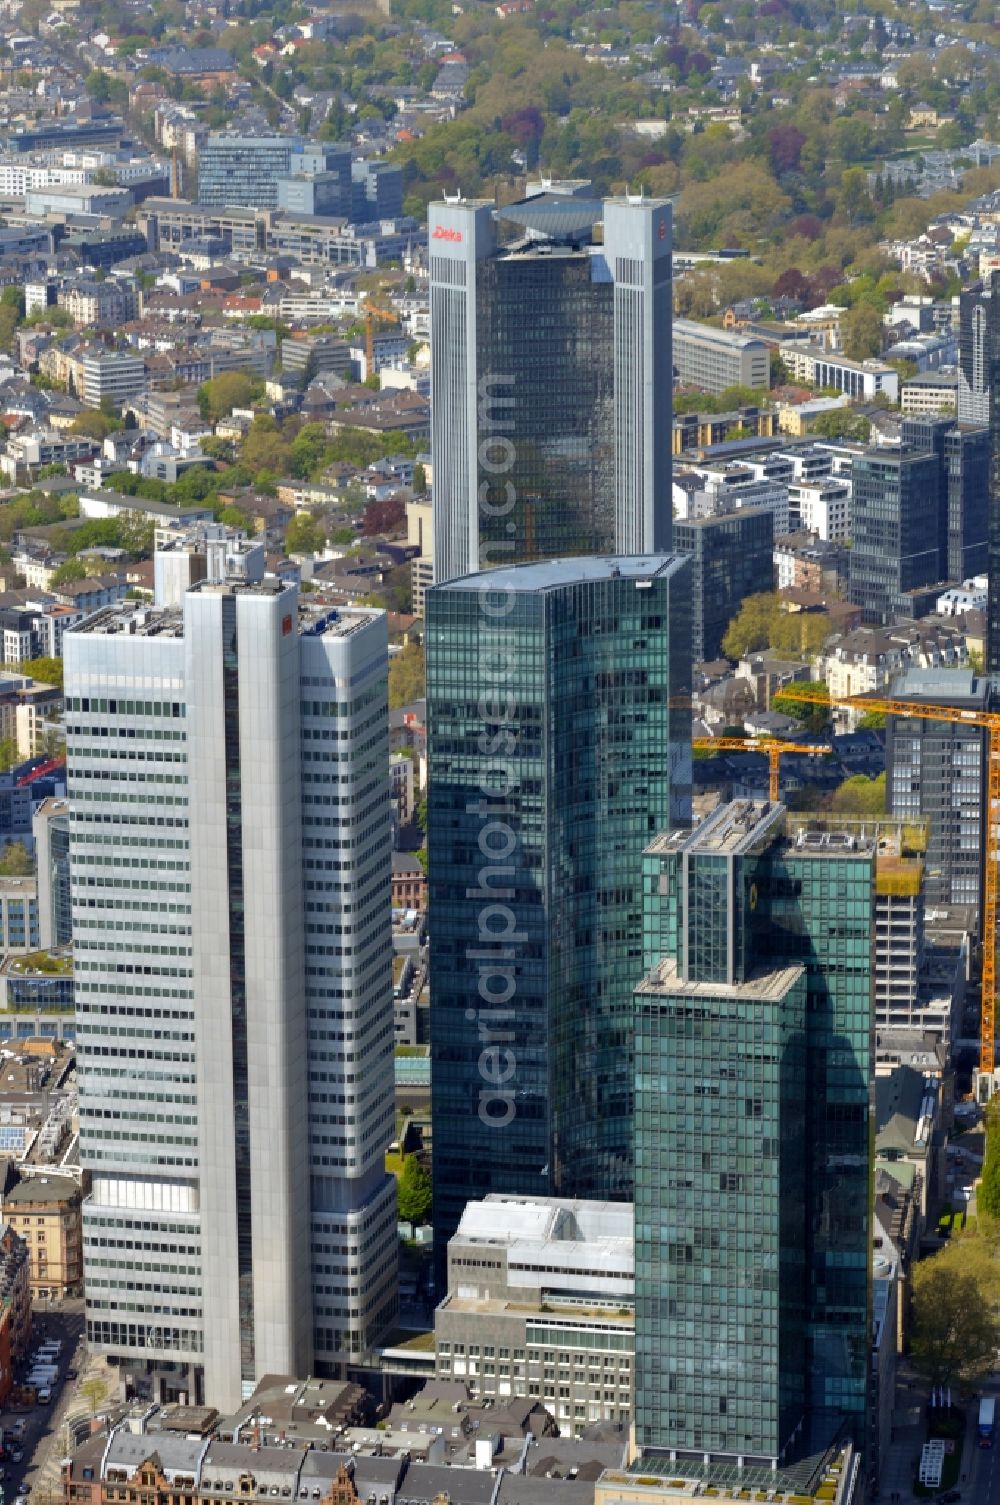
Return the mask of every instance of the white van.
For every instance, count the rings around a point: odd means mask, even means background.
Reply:
[[[37,1396],[37,1401],[39,1405],[48,1405],[51,1400],[51,1390],[48,1386],[44,1386],[38,1389]]]

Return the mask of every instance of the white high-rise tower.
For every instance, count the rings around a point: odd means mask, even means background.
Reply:
[[[127,604],[100,612],[66,637],[66,691],[82,1160],[93,1182],[83,1213],[88,1340],[130,1368],[176,1368],[179,1386],[219,1407],[234,1407],[264,1373],[304,1373],[318,1365],[337,1372],[364,1359],[396,1314],[395,1190],[383,1167],[393,1114],[386,628],[384,613],[300,604],[296,587],[271,579],[210,577],[154,609]]]

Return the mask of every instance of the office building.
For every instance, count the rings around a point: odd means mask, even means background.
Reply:
[[[849,569],[849,600],[863,609],[866,622],[886,626],[901,616],[912,616],[912,604],[906,593],[941,581],[941,474],[937,457],[932,452],[907,449],[872,448],[855,457],[852,468],[852,546]]]
[[[445,581],[497,565],[573,555],[642,554],[671,546],[671,210],[666,200],[591,199],[550,191],[500,209],[485,201],[432,204],[429,209],[435,580]]]
[[[902,444],[917,450],[930,450],[938,462],[939,536],[939,571],[941,579],[964,581],[986,572],[988,563],[990,436],[988,427],[960,424],[949,418],[928,416],[904,418],[901,433]]]
[[[417,496],[407,501],[406,508],[407,530],[407,545],[414,550],[410,563],[412,610],[421,619],[425,613],[425,593],[433,583],[433,516],[430,498],[426,496]]]
[[[994,302],[990,285],[980,283],[959,295],[959,364],[957,410],[959,421],[979,425],[988,425],[990,421],[991,367],[996,346]]]
[[[301,331],[298,336],[286,336],[281,343],[282,372],[290,380],[305,387],[314,377],[330,374],[341,380],[350,380],[352,368],[351,349],[349,343],[330,334],[309,334]]]
[[[709,1464],[780,1467],[833,1443],[845,1423],[858,1446],[866,1443],[871,1321],[869,1146],[873,1061],[872,952],[876,832],[792,824],[780,805],[739,801],[720,807],[692,833],[665,833],[649,845],[645,873],[647,975],[635,993],[636,1440],[642,1451],[668,1456],[676,1477]]]
[[[301,153],[303,146],[301,139],[282,135],[250,137],[231,133],[211,133],[198,149],[198,201],[200,206],[215,208],[238,206],[245,208],[278,208],[278,182],[292,175],[293,154]]]
[[[765,341],[755,336],[739,334],[685,319],[674,319],[673,324],[673,357],[677,385],[698,388],[717,396],[728,388],[737,386],[767,391],[770,387],[770,349]]]
[[[911,1029],[924,955],[924,922],[925,916],[924,863],[921,855],[895,853],[890,857],[880,853],[876,877],[874,974],[875,980],[874,1010],[877,1033],[902,1028]]]
[[[386,624],[382,612],[299,604],[296,587],[276,579],[222,578],[210,570],[176,605],[108,607],[66,637],[66,690],[81,1151],[91,1187],[84,1213],[88,1343],[127,1368],[174,1372],[176,1390],[231,1408],[264,1373],[340,1372],[365,1360],[395,1315],[396,1299],[395,1188],[383,1164],[393,1125]]]
[[[468,1202],[492,1193],[627,1201],[632,1185],[631,990],[641,970],[640,854],[655,830],[685,822],[690,812],[690,567],[676,555],[550,561],[472,575],[426,592],[430,968],[435,990],[431,1016],[435,1231],[442,1256]]]
[[[365,224],[373,221],[399,219],[403,213],[403,171],[398,164],[381,160],[357,160],[350,163],[350,199],[349,216],[353,224]]]
[[[47,950],[68,944],[72,938],[69,849],[69,808],[67,800],[51,797],[40,802],[32,817],[32,830],[35,846],[37,895],[38,941],[40,948]]]
[[[435,1313],[435,1366],[438,1377],[464,1379],[474,1397],[539,1397],[566,1436],[601,1422],[626,1426],[630,1423],[634,1345],[633,1210],[631,1204],[493,1195],[468,1205],[448,1246],[448,1288]]]
[[[1000,270],[992,274],[989,285],[961,295],[959,417],[990,426],[990,465],[988,551],[989,594],[986,669],[989,674],[1000,674]]]
[[[687,465],[676,474],[672,487],[674,519],[695,517],[742,508],[768,507],[774,515],[774,537],[786,536],[791,526],[789,487],[792,481],[792,462],[777,458],[761,462],[727,462],[709,465]]]
[[[88,406],[100,408],[102,404],[110,404],[116,409],[145,390],[148,383],[144,357],[116,351],[107,353],[87,352],[78,363],[77,394],[82,402]]]
[[[889,717],[886,742],[887,810],[896,818],[930,822],[924,887],[927,900],[931,904],[979,906],[981,898],[986,806],[986,740],[982,728],[934,720]],[[987,681],[969,672],[910,669],[892,683],[893,696],[976,711],[988,709],[990,692]]]
[[[848,480],[835,479],[831,476],[814,482],[792,483],[789,488],[789,502],[796,530],[808,533],[823,542],[845,542],[851,538],[851,486]]]
[[[691,649],[694,664],[722,657],[722,639],[746,596],[774,589],[773,539],[773,513],[770,508],[749,506],[740,509],[674,521],[674,541],[678,552],[691,555],[692,583]]]
[[[899,396],[899,373],[895,367],[875,358],[858,362],[816,345],[799,346],[789,343],[782,347],[782,358],[794,380],[805,381],[822,388],[831,388],[856,400],[869,400],[881,395],[896,403]]]
[[[32,953],[40,948],[37,884],[34,876],[19,877],[0,877],[0,946],[4,952],[19,954]]]
[[[915,416],[949,414],[957,416],[960,376],[954,372],[927,371],[905,378],[901,386],[900,405],[904,415]],[[962,421],[975,422],[979,421],[965,416]]]
[[[287,176],[279,177],[277,184],[277,208],[297,214],[351,218],[352,202],[352,181],[350,147],[331,143],[314,142],[296,148],[290,153]]]

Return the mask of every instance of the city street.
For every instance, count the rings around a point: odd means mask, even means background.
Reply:
[[[903,1505],[917,1505],[912,1486],[915,1468],[925,1434],[923,1411],[926,1400],[926,1387],[917,1381],[912,1389],[901,1386],[897,1392],[896,1420],[893,1443],[883,1463],[878,1497],[884,1502],[898,1491]],[[1000,1439],[990,1448],[979,1448],[977,1439],[978,1397],[966,1403],[967,1425],[962,1465],[956,1488],[960,1491],[963,1505],[996,1505],[1000,1497]],[[995,1374],[983,1388],[982,1394],[1000,1396],[1000,1374]]]
[[[82,1377],[86,1358],[82,1343],[84,1325],[82,1301],[68,1301],[47,1311],[36,1310],[33,1320],[31,1352],[46,1340],[57,1339],[63,1343],[59,1375],[50,1405],[5,1410],[0,1416],[8,1454],[4,1462],[3,1499],[9,1505],[21,1491],[33,1491],[37,1505],[42,1505],[58,1484],[58,1477],[46,1478],[43,1489],[37,1487],[50,1455],[59,1456],[59,1434],[71,1412],[79,1381]],[[24,1422],[24,1435],[20,1441],[13,1440],[12,1429],[18,1421]],[[22,1462],[15,1463],[9,1455],[12,1445],[23,1450]],[[66,1372],[71,1368],[78,1371],[78,1380],[66,1382]],[[19,1377],[27,1368],[22,1364],[19,1368]]]
[[[1000,1497],[1000,1461],[998,1457],[1000,1441],[995,1441],[993,1448],[980,1448],[977,1443],[976,1433],[977,1407],[971,1407],[969,1430],[967,1434],[963,1473],[964,1481],[959,1484],[963,1497],[963,1505],[967,1501],[974,1505],[994,1505]],[[983,1394],[1000,1396],[1000,1381],[995,1378],[984,1387]]]

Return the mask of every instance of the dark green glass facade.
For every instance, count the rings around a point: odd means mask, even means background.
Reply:
[[[873,956],[874,852],[871,845],[836,832],[811,832],[800,842],[785,839],[782,808],[741,802],[721,808],[692,835],[660,838],[647,852],[645,955],[648,973],[636,996],[636,1427],[641,1448],[787,1462],[828,1441],[843,1422],[862,1447],[866,1437],[871,1319],[869,1145],[873,1067]]]
[[[480,459],[479,553],[484,565],[502,565],[523,559],[554,558],[578,554],[612,554],[615,549],[615,290],[612,281],[594,282],[592,258],[583,250],[554,255],[488,260],[481,263],[476,288],[477,370],[484,373],[489,409],[499,433],[516,441],[503,451],[504,438],[484,439]]]
[[[427,597],[428,818],[435,1233],[442,1252],[468,1200],[493,1192],[628,1199],[632,1193],[632,991],[642,974],[642,852],[657,829],[690,818],[690,566],[674,555],[579,559],[494,571],[431,589]]]

